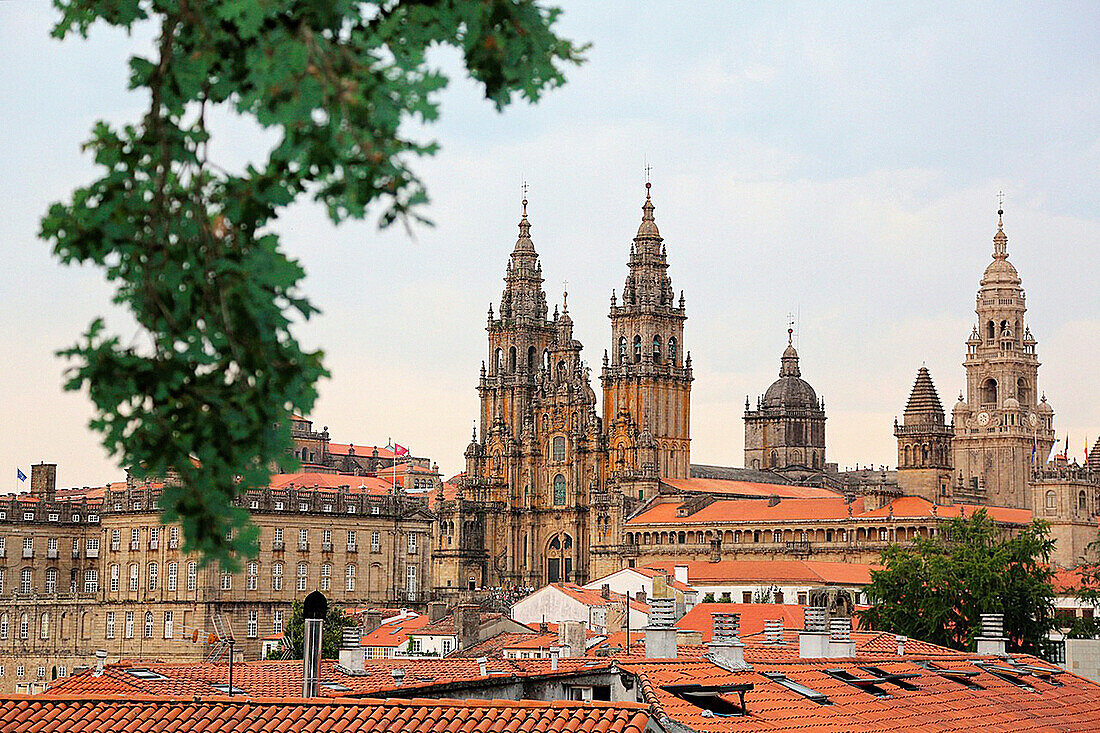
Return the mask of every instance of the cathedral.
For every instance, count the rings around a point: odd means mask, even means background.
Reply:
[[[841,471],[826,459],[825,402],[803,376],[790,329],[777,380],[753,404],[745,399],[745,468],[691,465],[690,452],[691,357],[684,344],[685,298],[673,288],[665,242],[659,232],[648,182],[640,224],[629,247],[627,276],[620,294],[611,293],[609,344],[602,357],[599,405],[568,308],[567,293],[551,315],[524,199],[517,240],[505,267],[504,288],[496,309],[489,308],[486,327],[488,352],[479,377],[480,419],[465,453],[466,469],[448,490],[440,486],[433,506],[439,520],[432,561],[435,588],[443,593],[486,587],[535,587],[554,582],[584,583],[654,553],[712,559],[744,552],[805,552],[814,536],[820,549],[844,553],[849,543],[874,532],[877,541],[918,534],[918,529],[857,529],[866,520],[852,511],[858,505],[872,523],[877,506],[895,523],[893,501],[910,495],[928,501],[927,523],[939,521],[938,506],[988,506],[1027,511],[1068,527],[1080,537],[1094,532],[1100,507],[1100,475],[1052,475],[1046,459],[1054,444],[1053,410],[1039,389],[1037,343],[1025,321],[1025,297],[1020,277],[1008,258],[1003,212],[999,210],[991,263],[985,269],[976,298],[977,323],[965,344],[966,387],[948,419],[927,367],[919,369],[901,421],[893,425],[898,444],[897,469]],[[850,528],[696,531],[691,528],[715,497],[767,499],[778,484],[817,487],[845,500]],[[674,500],[683,502],[655,533],[634,531],[655,505]],[[1084,541],[1067,542],[1065,563]],[[753,547],[730,547],[744,536]],[[1072,507],[1065,517],[1050,507]]]

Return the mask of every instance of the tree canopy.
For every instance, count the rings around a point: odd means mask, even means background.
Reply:
[[[554,33],[560,11],[532,0],[54,0],[61,14],[54,36],[85,35],[97,21],[128,29],[147,22],[159,28],[154,54],[130,58],[129,88],[147,91],[148,110],[141,119],[121,126],[98,122],[88,143],[101,176],[48,210],[40,229],[61,262],[100,265],[115,288],[114,302],[128,309],[139,329],[130,341],[108,333],[103,320],[96,318],[78,343],[60,353],[70,360],[66,389],[87,389],[97,412],[91,422],[109,452],[138,477],[169,477],[160,499],[162,521],[181,523],[185,549],[233,570],[256,549],[257,530],[236,498],[267,483],[271,469],[292,469],[289,416],[311,410],[323,369],[321,352],[301,349],[291,327],[317,313],[299,288],[304,269],[285,255],[272,227],[281,209],[305,195],[322,204],[333,221],[364,217],[374,205],[381,226],[420,220],[428,196],[410,165],[417,156],[433,154],[436,144],[414,140],[409,128],[438,118],[438,95],[448,80],[426,57],[433,46],[455,46],[462,54],[466,69],[499,111],[517,97],[533,102],[565,81],[563,67],[582,62],[583,49]],[[210,157],[208,118],[213,108],[225,108],[278,134],[265,159],[240,172],[229,172]]]
[[[357,626],[356,620],[345,613],[340,607],[330,604],[322,626],[322,658],[329,659],[338,658],[342,640],[343,629]],[[297,659],[303,658],[304,628],[304,607],[302,601],[294,601],[290,618],[284,626],[283,650],[274,652],[275,656]]]
[[[872,582],[866,589],[871,608],[859,612],[863,627],[897,633],[959,650],[972,650],[981,626],[981,613],[1002,613],[1010,649],[1036,654],[1044,652],[1046,636],[1053,626],[1053,572],[1048,562],[1054,546],[1046,523],[1038,520],[1014,533],[998,526],[983,509],[972,514],[947,521],[935,537],[918,539],[913,546],[892,545],[882,553],[883,569],[872,571]]]

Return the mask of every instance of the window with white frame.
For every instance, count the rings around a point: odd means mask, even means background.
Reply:
[[[115,612],[107,612],[105,615],[105,638],[110,639],[115,638]]]
[[[0,614],[0,640],[7,640],[9,633],[9,616],[7,612]]]
[[[135,550],[139,549],[140,545],[140,528],[132,528],[131,531],[131,539],[130,537],[131,550]]]
[[[150,549],[157,549],[159,546],[159,527],[154,526],[150,528],[149,535],[149,545]]]
[[[111,531],[111,551],[117,551],[120,549],[121,539],[121,530],[117,528]]]
[[[348,592],[352,592],[355,588],[356,568],[353,564],[346,567],[345,580],[345,590]]]
[[[47,568],[45,576],[45,592],[49,594],[56,593],[57,591],[57,584],[58,570],[55,568]]]
[[[72,538],[72,557],[78,557],[80,552],[80,538]]]
[[[356,551],[357,543],[357,536],[355,530],[347,530],[347,551],[352,552]]]
[[[299,549],[304,550],[308,549],[308,529],[300,529],[298,541]]]
[[[29,557],[33,556],[33,538],[29,536],[23,538],[23,557]]]
[[[109,590],[112,592],[118,592],[120,588],[120,566],[117,564],[112,564],[110,568]]]
[[[272,565],[272,589],[278,591],[282,589],[283,581],[283,563],[277,562]]]
[[[124,638],[128,639],[133,638],[134,632],[134,611],[128,611],[125,613],[124,632]]]
[[[159,564],[155,562],[150,562],[147,569],[147,574],[148,578],[147,585],[149,591],[154,591],[158,589]]]
[[[18,665],[16,669],[17,677],[25,677],[25,665]]]
[[[180,528],[177,526],[172,526],[169,530],[169,548],[177,548],[179,545]]]
[[[332,549],[332,533],[330,529],[324,529],[322,532],[322,544],[323,548],[327,551]]]
[[[32,582],[32,570],[29,568],[24,568],[21,570],[20,581],[20,594],[28,594],[31,592]]]
[[[40,635],[40,639],[49,639],[49,633],[50,617],[48,611],[41,614],[39,622]]]
[[[187,590],[192,591],[196,590],[197,582],[197,563],[193,562],[189,562],[187,568]]]
[[[85,569],[84,578],[84,593],[94,593],[98,592],[98,569],[94,568]]]
[[[247,590],[253,591],[257,589],[258,565],[256,562],[250,562],[247,564],[246,579],[246,586]]]
[[[57,668],[57,675],[60,679],[67,676],[67,669],[65,665],[59,665]]]
[[[153,613],[150,611],[146,611],[144,618],[144,638],[150,639],[153,638],[154,628],[154,624]]]
[[[178,574],[178,563],[173,561],[167,564],[167,590],[173,592],[177,590]]]
[[[48,516],[48,521],[52,522],[56,522],[59,521],[59,514],[57,513],[49,513]]]
[[[371,533],[371,551],[376,553],[380,551],[380,533],[376,531]]]
[[[232,586],[232,573],[223,572],[221,575],[221,590],[231,590]]]
[[[248,614],[247,627],[246,634],[248,638],[256,638],[258,631],[258,611],[255,609],[249,609]]]
[[[57,538],[53,537],[47,538],[47,557],[56,557],[58,549],[58,543]]]
[[[408,565],[406,571],[406,589],[410,599],[412,599],[416,595],[418,588],[418,565]]]
[[[308,573],[308,567],[306,563],[298,563],[297,568],[297,580],[296,591],[306,591]]]
[[[129,569],[129,583],[128,587],[131,592],[139,590],[139,566],[136,564],[130,564]]]
[[[330,590],[331,582],[331,565],[326,563],[321,565],[320,582],[320,588],[322,591],[326,591]]]
[[[168,639],[172,639],[174,636],[174,618],[173,611],[164,611],[163,632],[163,638]]]
[[[23,613],[20,618],[19,638],[24,640],[28,638],[29,632],[29,618],[27,613]]]
[[[272,611],[272,634],[279,634],[283,633],[283,612],[279,608]]]
[[[99,545],[100,541],[98,537],[89,537],[86,542],[86,550],[90,553],[98,553],[99,549]]]
[[[279,527],[275,527],[273,530],[273,549],[281,549],[283,545],[283,528]]]
[[[410,554],[415,554],[417,551],[417,533],[409,533],[407,536],[407,552]]]

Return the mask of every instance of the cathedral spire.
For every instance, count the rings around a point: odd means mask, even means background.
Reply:
[[[1008,239],[1003,229],[1003,208],[998,208],[998,220],[997,231],[993,239],[994,245],[993,258],[1000,260],[1005,260],[1008,256],[1007,249]]]
[[[660,241],[661,237],[656,224],[654,214],[655,207],[652,202],[650,193],[651,183],[647,181],[645,185],[646,191],[646,198],[642,207],[643,215],[635,240],[636,241],[644,239]]]
[[[797,351],[793,346],[793,328],[788,327],[788,345],[784,351],[781,360],[780,377],[800,377],[799,358]]]

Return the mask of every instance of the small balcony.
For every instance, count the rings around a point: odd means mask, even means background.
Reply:
[[[131,541],[129,544],[130,551],[135,552],[140,549],[140,542],[136,541]]]
[[[349,544],[346,551],[349,553],[357,553],[357,544]]]
[[[81,553],[80,549],[78,548],[73,548],[71,551],[71,557],[75,559],[80,557]]]
[[[327,543],[322,543],[322,552],[329,553],[333,552],[333,546],[331,542]]]
[[[116,552],[120,550],[120,543],[118,542],[112,542],[110,545],[110,549],[112,552]]]
[[[34,558],[34,552],[33,548],[24,547],[22,551],[22,558]]]
[[[90,559],[94,559],[99,557],[99,551],[98,547],[91,547],[86,549],[85,553],[86,557]]]
[[[48,548],[45,556],[49,559],[57,559],[59,554],[57,548]]]
[[[310,546],[308,542],[298,542],[298,552],[308,552]]]
[[[276,552],[281,552],[285,550],[285,543],[282,541],[272,541],[272,550]]]
[[[151,550],[155,550],[159,549],[159,540],[150,540],[149,543],[149,549]]]

